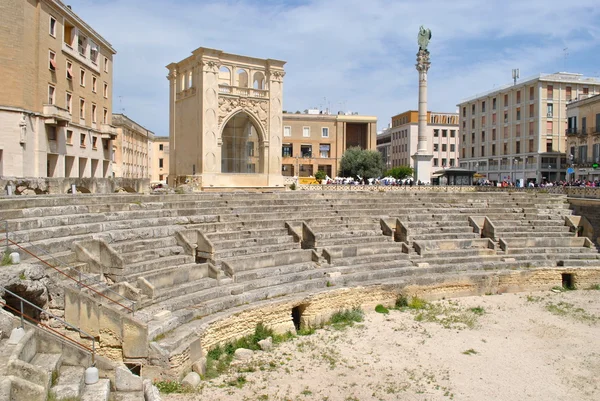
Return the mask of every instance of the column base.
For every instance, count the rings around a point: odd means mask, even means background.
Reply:
[[[419,154],[418,153],[411,156],[414,162],[414,171],[415,169],[414,177],[416,182],[421,181],[421,183],[431,184],[432,165],[432,161],[433,155]]]

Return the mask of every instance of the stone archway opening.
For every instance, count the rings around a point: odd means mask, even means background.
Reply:
[[[292,319],[294,326],[297,331],[301,329],[302,325],[302,317],[307,305],[303,304],[296,306],[292,308]]]
[[[575,285],[574,276],[572,273],[561,273],[562,287],[566,289],[575,289]]]
[[[263,173],[264,168],[263,164],[264,154],[262,136],[258,128],[248,114],[244,112],[240,112],[229,119],[222,131],[221,168],[221,173],[243,173],[248,174]]]

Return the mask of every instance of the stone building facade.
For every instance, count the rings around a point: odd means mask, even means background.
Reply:
[[[201,188],[220,187],[282,187],[281,162],[282,130],[282,108],[284,61],[249,57],[226,53],[217,49],[198,48],[186,59],[168,65],[170,88],[169,102],[170,106],[170,162],[169,171],[172,184],[193,181],[195,187]]]
[[[567,159],[574,172],[568,178],[590,180],[600,180],[600,94],[594,96],[570,102],[567,106],[567,118],[568,120],[566,132],[567,142]]]
[[[79,178],[112,176],[111,152],[116,130],[111,124],[112,108],[112,62],[115,51],[107,41],[73,12],[70,7],[57,0],[32,0],[28,1],[0,1],[0,26],[7,29],[0,29],[0,75],[2,79],[0,86],[0,177],[26,177]]]
[[[561,180],[566,178],[568,163],[566,152],[567,106],[568,102],[600,93],[600,80],[571,73],[556,73],[554,74],[543,74],[501,87],[463,101],[459,104],[461,147],[460,167],[475,170],[492,181],[500,181],[505,180],[525,184],[530,181],[540,182]]]
[[[112,121],[117,131],[117,136],[113,143],[113,176],[118,177],[143,179],[151,177],[150,166],[151,168],[151,150],[155,135],[150,131],[123,114],[113,114]]]
[[[159,183],[172,185],[169,179],[169,169],[170,159],[169,161],[170,148],[169,137],[161,136],[156,136],[152,142],[152,151],[151,149],[152,156],[151,165],[151,183],[155,184]]]
[[[283,132],[281,152],[282,161],[281,174],[285,176],[295,176],[306,177],[313,176],[316,171],[321,170],[331,177],[337,177],[340,159],[347,148],[358,146],[363,149],[376,150],[376,132],[377,118],[373,116],[365,116],[353,114],[340,114],[336,115],[322,114],[317,110],[301,114],[283,114]]]

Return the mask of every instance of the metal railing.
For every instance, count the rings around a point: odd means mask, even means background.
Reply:
[[[122,307],[134,315],[135,311],[136,302],[109,288],[105,290],[118,297],[131,305],[132,306],[127,306],[116,300],[111,298],[86,284],[86,282],[91,282],[93,284],[106,284],[92,276],[88,275],[77,270],[78,275],[78,279],[71,276],[64,271],[51,264],[20,244],[14,241],[9,238],[8,221],[4,221],[4,229],[6,236],[6,248],[5,252],[8,253],[11,244],[15,246],[31,256],[70,280],[75,281],[80,288],[83,287],[111,302]],[[27,246],[34,249],[57,262],[57,264],[66,269],[70,269],[70,267],[66,265],[47,251],[29,242],[28,242]]]
[[[0,289],[6,293],[19,300],[20,310],[18,310],[12,306],[4,302],[0,301],[0,305],[14,312],[20,316],[21,328],[24,328],[25,320],[36,323],[39,326],[49,331],[60,338],[76,345],[91,354],[92,362],[93,367],[95,363],[95,338],[88,333],[68,323],[60,318],[12,292],[4,287],[0,286]],[[78,332],[81,337],[85,337],[92,340],[92,347],[87,346],[69,337],[64,334],[24,313],[24,303],[32,307],[40,312],[57,320],[66,326]]]

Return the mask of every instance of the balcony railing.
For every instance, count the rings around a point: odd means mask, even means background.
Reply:
[[[268,95],[268,91],[259,89],[238,87],[234,86],[224,85],[219,85],[219,93],[229,95],[234,95],[244,97],[266,98]]]

